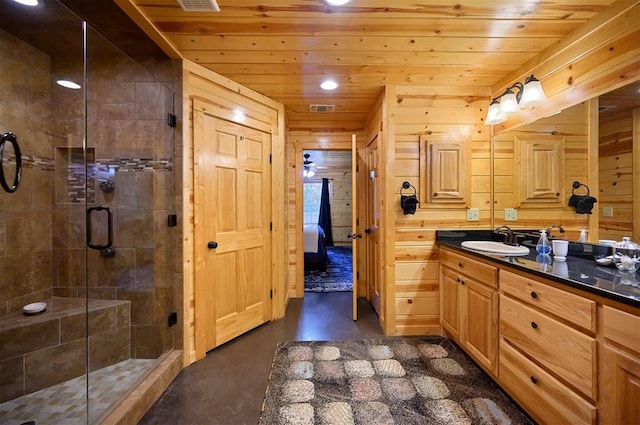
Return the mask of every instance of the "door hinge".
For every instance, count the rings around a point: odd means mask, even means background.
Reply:
[[[356,226],[359,226],[359,218],[356,218]]]
[[[167,125],[171,127],[176,127],[177,118],[175,114],[171,113],[168,113],[167,116]]]
[[[270,290],[269,296],[270,294],[270,299],[273,299],[273,290]]]
[[[356,173],[359,172],[359,165],[356,165]]]
[[[272,154],[270,154],[269,157],[269,163],[272,163]]]
[[[273,231],[273,224],[274,223],[270,222],[270,231]]]
[[[359,272],[356,272],[356,280],[359,280]]]

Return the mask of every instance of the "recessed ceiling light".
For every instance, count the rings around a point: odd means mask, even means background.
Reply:
[[[332,80],[326,80],[321,83],[321,88],[325,90],[333,90],[337,88],[338,87],[338,83]]]
[[[76,90],[81,88],[81,86],[76,83],[72,81],[66,80],[57,80],[56,83],[61,86],[67,88],[73,89]]]
[[[338,6],[340,6],[348,3],[352,0],[325,0],[328,4]]]
[[[36,0],[13,0],[16,2],[24,5],[33,7],[38,5],[40,1]]]

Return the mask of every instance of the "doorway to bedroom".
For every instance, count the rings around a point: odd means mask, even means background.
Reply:
[[[304,222],[304,280],[305,292],[327,293],[332,292],[349,292],[353,290],[352,258],[352,245],[348,235],[351,230],[352,204],[351,182],[352,176],[351,151],[304,150],[303,210]]]

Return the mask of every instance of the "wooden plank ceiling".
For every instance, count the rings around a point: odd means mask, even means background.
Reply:
[[[180,55],[284,104],[290,129],[314,131],[351,131],[363,128],[367,114],[385,84],[408,85],[487,87],[487,98],[490,86],[610,5],[614,0],[470,0],[417,2],[413,0],[353,0],[343,6],[329,6],[321,0],[217,0],[221,12],[184,12],[175,0],[115,0],[126,10],[137,9]],[[309,104],[334,104],[336,112],[310,113]],[[340,84],[332,93],[320,90],[320,82],[329,77]],[[143,27],[140,15],[131,17]]]

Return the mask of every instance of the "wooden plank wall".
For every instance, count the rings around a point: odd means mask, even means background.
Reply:
[[[627,236],[631,237],[633,233],[633,196],[640,196],[637,189],[635,195],[633,189],[633,153],[634,148],[633,131],[633,110],[600,120],[599,133],[599,195],[598,212],[600,216],[599,239],[607,239],[621,241],[623,237]],[[613,217],[605,217],[602,213],[603,206],[613,208]],[[636,140],[635,147],[640,146]]]
[[[390,89],[389,106],[390,135],[387,149],[393,150],[395,158],[393,165],[393,192],[389,198],[393,209],[395,236],[393,258],[388,261],[395,265],[395,278],[393,284],[387,286],[393,296],[395,325],[391,331],[398,335],[439,334],[438,248],[435,244],[435,230],[440,229],[489,229],[491,224],[491,194],[490,181],[491,167],[490,148],[491,128],[483,125],[482,121],[490,87],[465,87],[397,86]],[[402,181],[407,181],[416,187],[418,198],[425,195],[419,192],[419,149],[419,139],[421,135],[439,140],[467,140],[471,145],[471,155],[472,191],[469,204],[453,208],[418,208],[415,215],[404,215],[399,204]],[[466,207],[480,208],[480,222],[466,222]]]
[[[566,231],[565,235],[567,239],[578,239],[580,229],[588,229],[588,215],[575,214],[575,209],[567,205],[572,192],[571,182],[578,181],[587,184],[588,174],[587,170],[588,154],[588,116],[586,103],[582,103],[553,116],[540,119],[533,123],[499,135],[495,136],[494,157],[494,208],[495,226],[506,224],[512,228],[537,230],[545,228],[552,224],[562,225]],[[517,182],[520,173],[514,160],[518,137],[523,138],[539,136],[542,141],[547,137],[563,136],[565,142],[564,163],[562,179],[562,206],[550,206],[544,203],[527,203],[517,207],[518,203],[515,194]],[[504,218],[504,208],[517,208],[517,220],[507,222]],[[585,195],[586,189],[580,188],[576,193]],[[597,193],[590,194],[597,197]]]
[[[233,120],[235,108],[241,108],[250,122],[260,122],[267,127],[272,135],[272,217],[273,225],[272,250],[275,254],[284,252],[286,244],[285,219],[285,197],[284,166],[285,152],[284,109],[282,105],[215,73],[189,61],[183,61],[183,89],[182,106],[185,119],[183,126],[183,185],[182,192],[184,196],[183,209],[184,224],[183,231],[184,318],[184,362],[185,366],[197,360],[196,345],[196,325],[198,313],[195,309],[196,301],[196,289],[195,282],[196,270],[199,266],[195,261],[194,232],[194,160],[191,107],[194,98],[209,102],[213,105],[217,115],[224,119]],[[274,294],[272,309],[272,318],[279,318],[284,316],[286,304],[285,290],[286,268],[284,256],[274,255],[272,259],[272,282]]]

